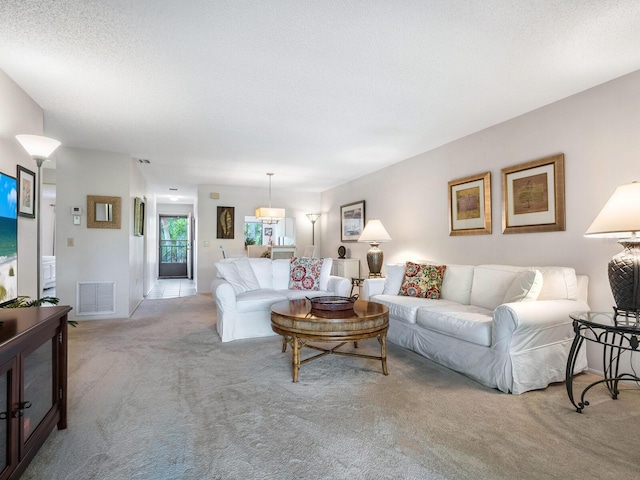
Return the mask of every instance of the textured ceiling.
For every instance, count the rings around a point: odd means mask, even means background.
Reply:
[[[45,133],[70,146],[120,152],[152,161],[141,167],[149,184],[163,195],[173,186],[185,193],[204,183],[267,187],[266,171],[276,172],[272,185],[319,192],[640,68],[640,0],[616,0],[418,0],[243,0],[0,0],[0,67],[40,104],[45,112]]]

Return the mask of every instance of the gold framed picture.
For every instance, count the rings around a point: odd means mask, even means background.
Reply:
[[[564,155],[562,153],[502,169],[503,199],[502,219],[503,233],[532,233],[558,231],[565,231]]]
[[[485,172],[480,174],[453,180],[448,183],[449,215],[450,236],[492,234],[491,213],[491,181],[490,172]]]

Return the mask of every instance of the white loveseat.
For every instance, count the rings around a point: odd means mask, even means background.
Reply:
[[[217,274],[211,285],[211,291],[215,299],[217,310],[217,330],[223,342],[248,338],[276,335],[271,328],[270,307],[275,303],[286,300],[301,299],[309,297],[334,295],[339,296],[348,296],[352,285],[349,279],[330,275],[332,264],[332,258],[322,259],[321,271],[315,289],[291,289],[291,259],[245,258],[231,258],[216,263]]]
[[[440,300],[397,295],[405,277],[405,264],[385,265],[386,278],[366,279],[364,283],[364,298],[388,306],[390,315],[389,340],[474,379],[489,387],[516,394],[545,387],[551,383],[564,380],[567,359],[573,336],[570,312],[588,310],[587,297],[588,277],[576,274],[572,268],[558,267],[518,267],[502,265],[447,265],[443,275]],[[587,369],[586,350],[582,349],[575,368],[576,373]]]

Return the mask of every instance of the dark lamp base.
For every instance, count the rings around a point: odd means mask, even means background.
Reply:
[[[367,253],[367,262],[370,274],[370,276],[380,276],[380,274],[383,262],[383,252],[378,248],[379,244],[371,244],[371,249]]]
[[[619,242],[625,248],[622,252],[614,256],[609,263],[608,268],[608,272],[609,280],[612,292],[617,308],[621,310],[636,311],[640,309],[640,239],[626,239]]]

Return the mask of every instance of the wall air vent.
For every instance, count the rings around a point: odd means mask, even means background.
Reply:
[[[116,282],[78,282],[76,296],[77,302],[76,315],[88,315],[111,314],[115,313],[116,309],[115,302],[116,294]]]

